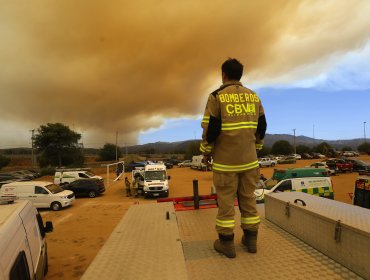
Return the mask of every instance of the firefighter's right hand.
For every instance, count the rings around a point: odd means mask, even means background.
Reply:
[[[204,155],[203,158],[203,163],[207,165],[208,166],[210,166],[212,162],[212,157],[209,155]]]

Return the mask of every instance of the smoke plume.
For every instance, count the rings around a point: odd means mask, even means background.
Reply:
[[[229,57],[237,57],[245,66],[245,76],[242,82],[276,79],[317,62],[332,59],[336,55],[363,47],[370,37],[369,1],[291,1],[285,0],[267,1],[159,1],[140,0],[132,1],[77,1],[73,0],[53,1],[23,1],[1,0],[0,19],[0,118],[10,126],[25,123],[37,126],[50,122],[62,122],[89,132],[95,143],[103,143],[118,129],[130,143],[136,142],[138,133],[160,125],[167,118],[192,116],[203,112],[207,94],[220,83],[220,64]]]

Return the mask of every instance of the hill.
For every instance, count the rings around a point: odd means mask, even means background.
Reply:
[[[200,140],[184,140],[186,141],[172,142],[159,142],[136,145],[125,147],[121,147],[123,153],[127,152],[128,154],[141,153],[155,154],[162,153],[184,154],[187,150],[190,144],[194,143],[199,144]],[[357,150],[357,147],[365,141],[361,138],[346,140],[333,140],[315,139],[304,136],[296,136],[295,139],[296,145],[304,145],[311,148],[323,142],[327,143],[335,149],[340,150],[346,146],[351,147],[351,150]],[[265,147],[271,147],[276,141],[285,140],[289,142],[293,145],[294,139],[293,135],[285,134],[266,134],[265,141]],[[11,155],[31,155],[31,148],[14,148],[12,149],[0,149],[0,154]],[[84,155],[97,155],[99,150],[95,148],[84,148]]]

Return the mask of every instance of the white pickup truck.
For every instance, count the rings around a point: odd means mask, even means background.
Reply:
[[[274,167],[277,163],[277,161],[269,158],[260,158],[258,161],[260,167]]]

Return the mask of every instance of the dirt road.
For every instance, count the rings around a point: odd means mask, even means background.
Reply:
[[[48,235],[49,271],[46,280],[57,279],[79,279],[105,242],[114,228],[124,215],[130,206],[137,203],[156,203],[156,201],[139,198],[129,198],[125,197],[123,180],[115,182],[110,182],[109,186],[106,185],[106,192],[101,196],[93,199],[87,198],[78,198],[71,207],[55,212],[43,209],[42,214],[44,221],[51,220],[54,225],[54,232]],[[192,195],[192,180],[196,178],[199,182],[199,194],[210,194],[212,183],[212,172],[204,172],[188,169],[190,168],[179,168],[175,167],[167,172],[171,175],[170,188],[170,197],[187,196]],[[335,199],[347,203],[351,203],[349,193],[353,193],[353,186],[358,173],[347,173],[332,177],[335,195]],[[278,165],[277,168],[301,167],[306,166],[318,160],[301,160],[293,165]],[[273,168],[262,168],[261,173],[268,178],[272,175]],[[370,156],[363,156],[359,158],[370,163]],[[106,174],[100,173],[99,175],[106,177]],[[113,172],[109,178],[114,178]]]

